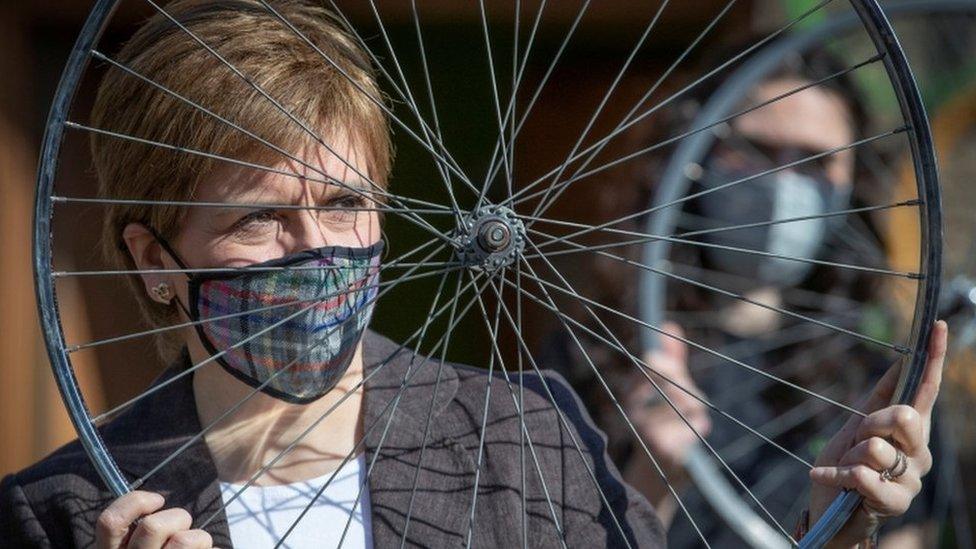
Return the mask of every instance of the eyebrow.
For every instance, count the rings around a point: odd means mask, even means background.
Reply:
[[[225,182],[221,194],[230,195],[225,198],[231,199],[236,195],[243,199],[239,202],[225,201],[211,203],[215,206],[222,205],[235,209],[244,208],[256,209],[260,208],[279,207],[283,208],[298,207],[297,204],[289,204],[291,196],[286,199],[280,189],[276,187],[241,190],[238,186]],[[378,200],[377,195],[381,195],[384,191],[379,188],[375,189],[365,181],[358,177],[351,181],[343,181],[331,176],[327,176],[328,183],[317,181],[304,180],[311,184],[325,187],[318,198],[326,198],[340,192],[350,192]],[[250,195],[266,196],[270,194],[277,195],[266,200],[262,200],[258,198],[250,199]],[[301,206],[301,208],[312,208],[312,206]],[[201,204],[204,202],[195,202],[192,204]]]

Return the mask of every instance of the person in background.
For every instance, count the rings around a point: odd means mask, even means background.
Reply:
[[[760,348],[760,338],[785,329],[784,315],[677,281],[668,281],[668,311],[681,311],[693,322],[711,318],[711,326],[686,329],[674,321],[660,326],[675,337],[659,336],[656,350],[641,351],[633,322],[608,320],[620,340],[649,366],[674,381],[675,385],[651,374],[671,401],[670,405],[626,357],[580,332],[588,353],[604,376],[695,522],[714,547],[734,546],[742,542],[690,485],[684,467],[691,451],[704,451],[699,435],[719,450],[753,436],[730,421],[717,417],[704,403],[676,385],[705,398],[749,426],[760,426],[803,404],[803,398],[709,354],[691,349],[677,338],[688,338],[746,363],[773,371],[777,363],[805,354],[803,361],[817,364],[792,372],[788,380],[816,390],[821,377],[844,380],[833,396],[841,402],[856,402],[863,390],[882,376],[889,363],[865,345],[836,359],[815,351],[817,342],[788,344],[772,351]],[[693,194],[845,146],[863,137],[868,119],[854,84],[844,76],[773,102],[778,97],[844,68],[833,56],[822,51],[798,59],[758,84],[735,111],[772,100],[770,104],[716,127],[714,144],[702,163],[685,169]],[[779,219],[812,216],[863,206],[858,197],[871,197],[871,204],[883,203],[884,182],[875,181],[857,156],[857,149],[847,149],[735,186],[707,193],[683,206],[682,220],[703,220],[701,225],[685,224],[679,230],[745,225]],[[672,244],[675,261],[721,278],[691,277],[742,293],[746,298],[776,307],[797,308],[783,296],[792,288],[830,300],[851,300],[869,308],[882,288],[868,275],[844,269],[689,245]],[[647,496],[668,528],[669,547],[699,547],[701,538],[642,449],[633,444],[629,429],[574,343],[563,330],[553,333],[543,345],[544,364],[562,372],[585,400],[599,424],[610,435],[609,449],[629,482]],[[845,216],[707,234],[700,239],[711,244],[862,265],[864,260],[836,242],[845,235]],[[750,452],[740,452],[729,465],[750,486],[784,466],[788,472],[763,502],[782,521],[803,510],[801,494],[824,479],[816,470],[810,477],[773,446],[758,441]],[[595,288],[609,289],[593,299],[636,316],[638,270],[618,260],[594,256],[589,266]],[[884,526],[882,546],[924,548],[934,526],[929,518],[931,490],[926,490],[905,514]],[[606,220],[649,207],[655,183],[647,174],[661,174],[667,153],[634,169],[634,187],[605,198]],[[776,441],[820,465],[828,461],[828,439],[839,423],[814,418],[788,433],[790,439]],[[721,84],[720,80],[705,86],[665,115],[665,123],[647,134],[630,137],[639,147],[687,130],[698,109]],[[852,221],[880,240],[875,220],[866,214]],[[634,261],[641,261],[639,247],[615,247],[612,252]],[[643,232],[642,217],[614,227]]]

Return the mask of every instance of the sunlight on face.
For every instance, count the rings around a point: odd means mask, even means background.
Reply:
[[[323,147],[310,148],[300,156],[307,164],[324,173],[327,177],[300,163],[288,159],[273,168],[282,172],[298,173],[302,178],[239,167],[224,171],[200,186],[195,197],[196,201],[254,205],[254,207],[194,208],[189,211],[174,244],[191,267],[243,266],[275,259],[305,250],[328,246],[366,247],[380,240],[379,216],[376,211],[362,210],[379,206],[373,186],[356,172],[368,175],[364,154],[343,136],[330,142],[330,146],[344,157],[354,169]],[[323,183],[323,179],[336,179],[344,185]]]

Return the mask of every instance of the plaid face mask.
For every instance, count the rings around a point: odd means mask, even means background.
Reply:
[[[252,387],[286,402],[304,404],[318,399],[333,388],[348,368],[370,319],[378,291],[380,259],[383,245],[382,241],[366,248],[328,247],[309,250],[252,266],[242,273],[196,274],[189,277],[190,318],[198,322],[195,327],[204,346],[227,372]],[[182,262],[168,245],[160,242],[182,267]]]

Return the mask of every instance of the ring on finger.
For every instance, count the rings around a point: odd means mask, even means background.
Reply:
[[[906,472],[908,467],[908,458],[906,454],[899,449],[896,449],[896,458],[892,466],[881,471],[880,472],[880,478],[882,482],[886,482],[898,478]]]

